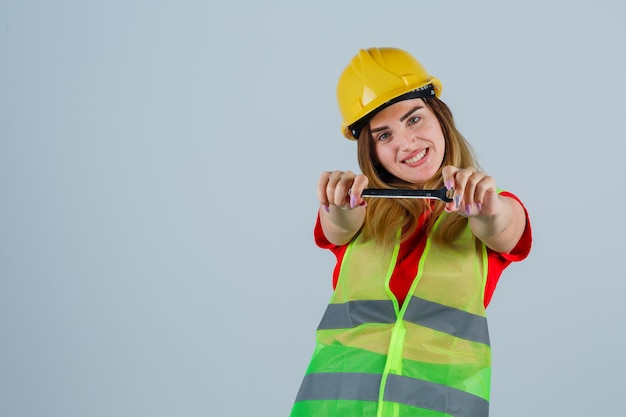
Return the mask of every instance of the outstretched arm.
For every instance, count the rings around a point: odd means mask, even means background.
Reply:
[[[328,241],[336,245],[342,245],[348,243],[362,227],[365,217],[366,204],[361,195],[368,183],[368,178],[361,174],[357,175],[349,171],[334,171],[332,172],[325,172],[321,175],[318,185],[318,196],[320,203],[320,222],[325,235]]]
[[[454,211],[465,216],[469,217],[470,226],[475,236],[491,249],[500,253],[507,253],[514,249],[523,234],[526,224],[526,218],[524,210],[520,203],[514,199],[499,195],[496,188],[495,180],[489,176],[472,168],[461,169],[451,166],[446,166],[443,170],[443,178],[447,188],[454,188],[454,201],[446,204],[446,210],[450,212]]]

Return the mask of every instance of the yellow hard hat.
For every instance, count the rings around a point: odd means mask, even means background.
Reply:
[[[443,86],[438,79],[429,75],[422,65],[411,55],[403,50],[395,48],[370,48],[366,50],[362,49],[351,61],[340,76],[337,87],[337,97],[339,108],[342,118],[342,134],[349,139],[357,139],[362,128],[375,113],[375,110],[379,110],[393,103],[404,99],[434,96],[439,97]]]

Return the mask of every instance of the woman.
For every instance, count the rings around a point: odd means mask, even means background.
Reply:
[[[332,250],[338,260],[333,279],[334,293],[317,331],[317,346],[294,405],[291,416],[462,416],[488,416],[491,358],[485,311],[501,273],[511,262],[523,260],[529,254],[532,237],[526,210],[515,195],[497,189],[494,179],[479,170],[467,142],[456,128],[450,110],[439,98],[442,86],[407,52],[392,48],[373,48],[359,51],[341,75],[337,89],[344,136],[357,141],[358,159],[362,174],[340,171],[324,172],[319,180],[318,193],[321,207],[315,231],[317,245]],[[365,188],[431,189],[445,187],[454,198],[450,202],[416,199],[368,199],[362,195]]]

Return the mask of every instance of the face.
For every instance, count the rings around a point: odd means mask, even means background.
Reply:
[[[411,183],[421,184],[433,177],[441,166],[444,157],[445,143],[443,132],[435,115],[422,99],[412,99],[398,102],[380,111],[370,121],[370,130],[374,143],[374,149],[379,162],[387,171],[398,178]]]

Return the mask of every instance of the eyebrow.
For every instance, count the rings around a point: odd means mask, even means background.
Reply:
[[[416,111],[424,107],[423,105],[418,105],[408,110],[404,115],[400,117],[400,121],[402,122],[404,121]],[[371,129],[370,132],[373,133],[387,129],[388,129],[388,126],[383,126],[373,129]]]

